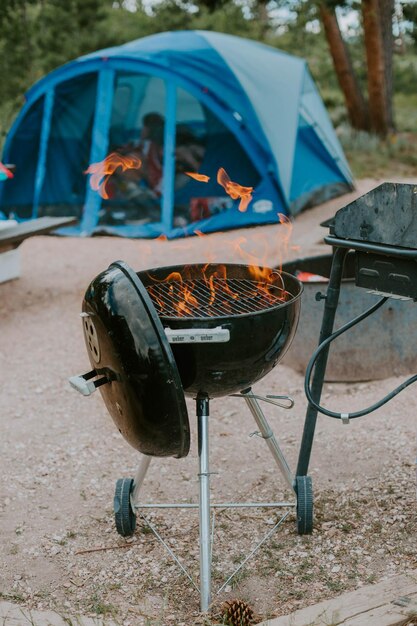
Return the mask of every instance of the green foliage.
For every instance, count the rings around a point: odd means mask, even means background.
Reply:
[[[255,20],[246,18],[243,13],[242,6],[230,2],[223,8],[210,13],[203,6],[199,12],[194,15],[191,28],[203,30],[209,30],[227,33],[253,39],[259,39],[259,24]]]
[[[15,110],[19,108],[23,102],[23,95],[27,88],[44,74],[59,65],[86,52],[94,50],[100,42],[100,32],[99,25],[105,16],[105,8],[109,0],[3,0],[0,4],[0,73],[2,77],[2,100],[0,104],[0,129],[5,125],[10,107]]]
[[[396,55],[394,58],[394,87],[396,94],[406,94],[413,95],[416,93],[417,75],[417,55],[408,53],[403,55]]]
[[[1,30],[0,45],[0,74],[2,78],[2,100],[13,100],[21,95],[22,87],[37,75],[33,62],[34,52],[33,39],[34,31],[33,8],[29,2],[23,1],[15,4],[9,0],[6,0],[5,5],[1,4],[0,23]]]
[[[391,136],[384,140],[375,135],[363,132],[353,131],[349,126],[344,126],[339,129],[339,137],[355,178],[370,178],[389,179],[393,177],[415,177],[417,172],[417,133],[399,133]]]
[[[417,132],[417,93],[408,94],[399,92],[394,97],[394,103],[396,114],[396,121],[398,132],[402,133],[406,132],[410,132],[414,133]]]
[[[164,30],[158,23],[154,16],[147,13],[141,5],[138,5],[136,12],[128,11],[120,7],[114,7],[106,10],[103,19],[97,27],[97,37],[99,41],[95,49],[98,49],[118,45]]]
[[[38,62],[41,70],[45,73],[69,60],[95,49],[100,42],[100,22],[105,18],[104,4],[103,0],[49,0],[40,5],[39,11],[35,21],[35,43],[38,53]]]
[[[403,16],[406,21],[407,30],[411,37],[414,44],[414,48],[417,49],[417,4],[412,0],[410,1],[401,3],[401,5]]]

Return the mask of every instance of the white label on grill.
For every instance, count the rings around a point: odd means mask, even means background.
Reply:
[[[221,327],[217,327],[213,329],[183,329],[179,330],[167,328],[164,329],[169,342],[173,344],[176,343],[217,343],[228,342],[230,339],[230,330]]]

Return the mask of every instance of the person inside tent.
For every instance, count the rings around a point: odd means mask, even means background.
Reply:
[[[175,152],[176,160],[176,166],[175,189],[177,190],[184,186],[190,180],[185,172],[198,172],[204,157],[205,151],[204,142],[196,137],[192,131],[185,125],[178,125],[176,131],[176,148]]]
[[[151,221],[159,218],[162,176],[164,117],[157,113],[149,113],[144,116],[142,129],[139,141],[126,144],[116,149],[116,152],[127,156],[132,155],[139,158],[143,164],[137,169],[129,169],[123,172],[118,172],[116,181],[115,198],[128,201],[132,208],[146,209],[146,217]],[[136,217],[137,211],[131,210],[129,218],[140,218],[139,213]]]
[[[127,201],[129,205],[129,220],[159,221],[160,217],[160,201],[162,193],[163,161],[164,117],[155,111],[145,114],[142,121],[142,128],[139,141],[126,144],[116,149],[118,153],[125,155],[133,155],[141,159],[143,165],[138,169],[130,169],[116,174],[113,199]],[[185,125],[179,125],[176,130],[175,171],[175,190],[182,188],[190,179],[184,172],[198,170],[201,164],[205,150],[204,146]],[[179,225],[184,225],[188,220],[188,216],[181,210],[181,216],[176,216]]]
[[[158,113],[151,112],[145,115],[143,119],[143,125],[138,149],[139,155],[142,160],[142,174],[148,186],[157,197],[161,197],[161,191],[163,168],[163,149],[164,127],[165,122],[163,116]]]

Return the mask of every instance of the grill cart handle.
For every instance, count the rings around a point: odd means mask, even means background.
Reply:
[[[106,383],[111,382],[105,375],[95,380],[91,380],[98,375],[95,369],[85,374],[71,377],[70,376],[69,381],[70,385],[80,393],[85,396],[88,396],[95,392],[97,388]]]

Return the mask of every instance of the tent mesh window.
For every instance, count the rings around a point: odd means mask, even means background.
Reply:
[[[115,152],[123,157],[135,156],[142,162],[142,166],[123,170],[120,166],[109,180],[106,189],[109,198],[103,202],[99,220],[99,225],[111,225],[120,223],[143,224],[159,222],[161,218],[161,207],[163,164],[163,148],[166,111],[166,87],[164,81],[158,77],[137,73],[120,71],[116,73],[109,134],[109,152]]]
[[[44,97],[40,97],[24,115],[16,131],[7,162],[13,163],[16,167],[17,176],[1,186],[1,208],[7,214],[13,214],[22,219],[26,219],[32,217],[32,209],[40,141],[42,121],[44,106]]]
[[[260,180],[260,176],[249,157],[234,135],[221,121],[216,115],[190,94],[181,89],[177,89],[176,142],[176,164],[174,210],[174,226],[181,226],[207,218],[228,211],[234,203],[217,182],[217,173],[219,168],[224,168],[232,180],[246,186],[256,187]],[[197,172],[207,175],[210,180],[206,183],[202,183],[187,176],[186,171]]]
[[[45,171],[49,173],[44,179],[39,200],[38,215],[75,215],[80,218],[86,192],[87,178],[84,173],[88,166],[89,162],[91,146],[91,138],[96,104],[97,74],[89,73],[61,83],[55,88],[54,100],[45,165]]]
[[[135,156],[141,160],[141,166],[123,171],[120,167],[107,183],[106,188],[109,198],[104,201],[100,213],[99,225],[130,224],[148,224],[160,221],[164,171],[163,162],[165,120],[167,116],[166,103],[166,84],[161,78],[135,73],[117,72],[114,93],[109,134],[109,151],[126,157]],[[231,177],[247,185],[256,186],[260,178],[249,157],[234,136],[219,119],[196,98],[184,89],[176,88],[174,193],[173,227],[181,227],[230,209],[234,203],[217,182],[217,170],[223,166]],[[202,172],[210,178],[206,184],[191,178],[189,173]]]

